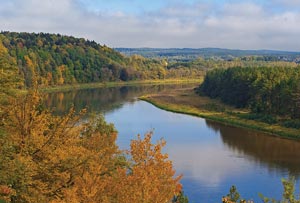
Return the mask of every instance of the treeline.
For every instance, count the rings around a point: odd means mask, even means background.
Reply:
[[[282,67],[280,66],[287,67],[297,67],[297,63],[293,62],[281,61],[273,61],[261,60],[259,59],[265,57],[263,56],[247,56],[243,57],[237,58],[230,60],[224,60],[216,58],[212,59],[205,59],[200,57],[196,59],[191,61],[181,62],[171,62],[168,66],[168,68],[173,69],[180,68],[199,69],[204,71],[205,72],[213,69],[220,68],[244,67]]]
[[[200,92],[212,98],[220,98],[223,102],[234,106],[243,108],[245,107],[250,108],[253,113],[259,114],[276,115],[296,119],[300,119],[300,66],[295,67],[247,67],[243,68],[239,67],[224,69],[216,69],[208,72],[203,82],[200,87]]]
[[[33,76],[41,86],[48,86],[68,84],[96,82],[115,81],[141,80],[150,79],[178,78],[195,76],[195,78],[203,73],[197,70],[192,71],[186,68],[174,69],[166,69],[167,65],[166,61],[162,60],[147,59],[143,57],[135,55],[130,57],[126,57],[104,45],[103,46],[93,41],[86,40],[82,38],[78,38],[57,34],[37,33],[39,34],[31,33],[2,32],[0,35],[0,46],[4,46],[7,49],[10,56],[16,63],[27,87],[32,87]]]
[[[147,58],[159,58],[163,59],[164,58],[169,60],[167,61],[178,62],[191,61],[195,60],[200,57],[204,58],[208,60],[212,59],[225,60],[234,60],[238,59],[247,60],[250,58],[261,61],[279,61],[300,62],[300,53],[298,52],[281,51],[269,50],[238,50],[215,48],[201,48],[197,49],[193,48],[116,48],[116,50],[129,56],[136,54],[141,55]]]

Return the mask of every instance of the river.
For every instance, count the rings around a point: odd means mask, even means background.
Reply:
[[[153,86],[148,85],[144,86],[132,86],[91,89],[52,93],[48,94],[46,101],[48,106],[54,107],[54,113],[61,114],[73,105],[77,110],[87,107],[90,112],[103,113],[107,121],[113,123],[119,132],[117,142],[121,149],[127,149],[131,139],[135,139],[137,134],[144,134],[153,130],[154,136],[154,141],[163,138],[167,143],[164,152],[168,153],[178,174],[183,174],[182,184],[185,192],[191,203],[196,202],[212,203],[221,202],[221,197],[228,193],[231,186],[236,185],[242,197],[262,203],[258,195],[259,192],[268,197],[281,198],[282,190],[281,178],[286,178],[290,175],[295,176],[298,184],[296,188],[299,195],[300,167],[300,142],[277,138],[249,130],[224,125],[196,117],[168,112],[157,108],[146,102],[138,100],[137,97],[144,94],[155,93],[173,88],[180,88],[187,85],[159,85]]]

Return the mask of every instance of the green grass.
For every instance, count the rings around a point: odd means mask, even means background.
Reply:
[[[276,125],[271,125],[266,123],[248,119],[244,119],[242,118],[226,112],[222,112],[210,111],[204,109],[200,109],[192,106],[175,103],[170,102],[166,102],[151,96],[144,96],[139,98],[148,102],[161,109],[177,113],[181,113],[190,115],[204,118],[225,124],[233,126],[245,128],[254,130],[266,133],[271,135],[289,139],[300,140],[300,131],[296,129],[286,128],[282,126]]]
[[[125,86],[142,85],[164,84],[175,84],[194,83],[200,83],[204,80],[202,79],[162,79],[158,80],[147,80],[129,81],[125,82],[121,81],[113,82],[109,82],[89,83],[77,84],[67,85],[48,87],[44,87],[40,88],[41,91],[46,92],[68,91],[70,90],[77,89],[87,89],[105,87]]]

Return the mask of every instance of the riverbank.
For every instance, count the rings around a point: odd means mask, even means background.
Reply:
[[[148,85],[173,84],[177,84],[200,83],[204,80],[202,79],[164,79],[160,80],[151,80],[131,81],[125,81],[127,82],[122,81],[110,82],[89,83],[77,84],[67,85],[48,87],[43,87],[39,89],[44,92],[48,92],[67,91],[77,89],[88,89],[104,87],[126,86],[141,85]]]
[[[181,113],[200,117],[204,118],[218,122],[228,125],[250,129],[266,133],[271,135],[289,139],[300,140],[300,130],[295,129],[291,128],[287,128],[276,124],[272,125],[259,121],[242,118],[241,119],[241,115],[249,113],[246,109],[237,109],[222,103],[217,100],[214,100],[207,97],[203,97],[196,94],[193,89],[180,89],[178,90],[174,90],[170,92],[164,92],[159,94],[151,95],[146,95],[139,98],[152,104],[161,109],[177,113]]]

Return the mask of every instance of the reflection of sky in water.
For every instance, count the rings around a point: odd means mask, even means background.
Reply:
[[[178,174],[184,174],[182,181],[185,192],[192,202],[220,202],[222,196],[227,194],[231,185],[235,184],[244,198],[253,198],[257,202],[261,202],[256,193],[260,192],[267,196],[281,198],[282,187],[280,180],[290,174],[296,175],[299,183],[300,165],[300,142],[296,142],[275,138],[246,130],[222,125],[199,118],[163,111],[143,101],[134,102],[134,98],[140,95],[176,88],[171,84],[169,87],[163,86],[141,86],[106,88],[83,90],[49,94],[47,98],[47,105],[55,108],[58,113],[65,112],[72,103],[77,110],[87,106],[89,110],[97,113],[102,112],[106,114],[106,118],[109,122],[113,122],[119,132],[119,136],[117,142],[120,147],[124,149],[129,147],[130,139],[134,139],[138,133],[142,134],[154,130],[154,140],[158,140],[163,137],[167,141],[167,145],[164,149],[169,155]]]
[[[222,196],[227,194],[231,185],[236,185],[244,198],[253,198],[256,202],[260,201],[257,194],[260,192],[267,196],[280,198],[282,189],[280,179],[287,176],[290,162],[283,157],[279,157],[284,160],[285,164],[276,163],[276,157],[283,153],[273,155],[276,149],[270,149],[266,146],[256,145],[255,142],[259,143],[264,142],[270,142],[269,139],[273,142],[279,143],[282,142],[270,137],[265,138],[261,135],[240,129],[221,126],[219,124],[207,123],[204,119],[162,111],[151,105],[143,101],[139,101],[134,103],[128,103],[116,111],[105,113],[106,120],[114,123],[119,132],[118,145],[124,149],[129,147],[130,139],[134,139],[137,134],[144,134],[154,129],[154,139],[157,140],[163,137],[167,141],[167,145],[165,149],[173,163],[177,172],[184,175],[182,182],[186,193],[192,202],[220,202]],[[299,143],[295,144],[295,153],[300,153]],[[296,161],[296,170],[299,171],[300,165]],[[270,154],[264,154],[264,150],[268,150]],[[234,133],[236,137],[231,137],[230,133]],[[254,144],[251,144],[253,138]]]
[[[237,157],[232,157],[230,152],[224,151],[218,148],[211,145],[209,146],[203,146],[195,144],[181,146],[179,145],[174,145],[168,146],[168,152],[170,155],[170,159],[174,160],[174,164],[175,168],[185,172],[184,175],[187,178],[191,178],[209,185],[218,186],[222,180],[222,178],[234,173],[239,176],[242,168],[244,173],[248,169],[243,167],[232,163],[239,161]]]

